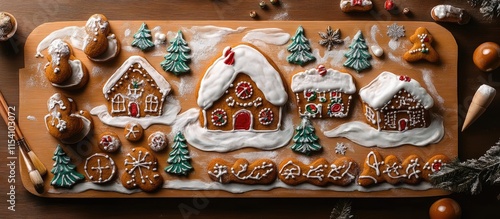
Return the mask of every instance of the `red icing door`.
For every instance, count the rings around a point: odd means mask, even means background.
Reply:
[[[398,123],[399,123],[399,131],[406,131],[408,128],[408,120],[406,119],[400,119]]]
[[[131,117],[139,117],[140,114],[138,104],[136,103],[130,103],[129,106],[129,113]]]
[[[250,112],[245,110],[246,111],[240,111],[235,114],[234,119],[234,130],[249,130],[252,122],[252,116]]]

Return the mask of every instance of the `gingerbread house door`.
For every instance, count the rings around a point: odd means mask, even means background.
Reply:
[[[408,119],[404,118],[403,118],[399,120],[398,123],[398,130],[401,131],[406,131],[408,128]]]
[[[250,111],[246,110],[239,110],[234,116],[234,130],[250,130],[250,129],[252,122],[252,115]]]

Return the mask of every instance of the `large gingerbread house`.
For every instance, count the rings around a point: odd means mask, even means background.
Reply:
[[[379,76],[372,81],[366,86],[360,89],[359,94],[362,100],[364,107],[364,114],[367,121],[370,125],[379,130],[405,131],[415,128],[421,128],[428,127],[431,122],[430,109],[433,105],[433,99],[423,87],[417,81],[406,76],[398,76],[390,72],[382,72]]]
[[[327,70],[322,64],[316,68],[310,69],[296,74],[292,77],[291,88],[296,97],[298,111],[300,116],[307,116],[313,118],[333,117],[340,118],[348,116],[352,95],[357,91],[351,75],[347,73],[340,72],[331,68]]]
[[[288,97],[279,70],[273,62],[257,49],[250,45],[243,44],[233,47],[226,47],[221,55],[207,70],[199,85],[197,104],[201,107],[200,119],[201,125],[209,130],[232,131],[274,131],[280,128],[282,112],[282,108],[287,101]]]
[[[105,97],[108,102],[108,110],[111,116],[127,116],[135,118],[140,118],[148,116],[161,116],[165,98],[171,89],[170,85],[162,75],[151,66],[147,60],[140,56],[130,56],[116,71],[108,80],[103,87],[103,92]]]

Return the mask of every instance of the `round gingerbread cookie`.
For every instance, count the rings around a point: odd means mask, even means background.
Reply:
[[[158,152],[164,149],[167,145],[167,138],[166,136],[163,132],[159,131],[158,131],[151,134],[148,139],[148,144],[153,151]]]
[[[130,141],[139,141],[142,137],[144,133],[144,129],[143,128],[140,124],[132,122],[126,124],[124,131],[125,138]]]
[[[121,142],[118,137],[116,133],[112,132],[105,132],[101,134],[101,135],[98,146],[103,151],[112,153],[117,151],[121,146]]]
[[[112,158],[105,154],[95,153],[86,159],[84,169],[88,179],[93,183],[101,184],[108,182],[113,179],[116,171],[116,166]]]

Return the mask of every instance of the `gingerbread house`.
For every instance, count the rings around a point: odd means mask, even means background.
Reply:
[[[307,116],[313,118],[333,117],[340,118],[348,116],[352,95],[357,91],[351,75],[347,73],[343,73],[333,69],[326,69],[322,64],[316,68],[295,74],[292,78],[291,87],[292,90],[295,94],[298,107],[299,116]]]
[[[161,116],[165,98],[172,88],[163,76],[150,65],[146,59],[140,56],[132,56],[124,62],[108,80],[103,87],[103,93],[108,103],[108,111],[111,116],[126,116],[136,118],[140,118],[150,116]]]
[[[364,107],[364,114],[368,123],[373,127],[379,130],[404,131],[416,128],[421,128],[428,127],[431,122],[430,109],[434,103],[433,99],[421,85],[415,80],[407,76],[398,76],[390,72],[382,72],[379,76],[372,81],[366,86],[360,89],[359,94],[362,100]]]
[[[280,72],[274,63],[259,50],[250,45],[244,44],[233,47],[226,47],[221,55],[207,70],[199,85],[199,89],[197,99],[197,104],[201,107],[200,119],[201,125],[209,130],[230,131],[274,131],[280,128],[282,112],[282,108],[288,99]]]

